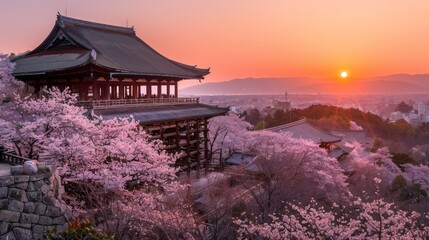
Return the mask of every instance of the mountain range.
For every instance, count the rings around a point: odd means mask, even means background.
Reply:
[[[247,94],[251,95],[266,94],[280,94],[286,92],[308,94],[314,93],[329,94],[396,94],[419,93],[429,93],[429,74],[407,75],[409,74],[396,74],[394,75],[366,78],[353,78],[333,80],[323,80],[311,78],[288,77],[284,78],[245,78],[229,80],[230,81],[204,83],[186,88],[182,89],[180,92],[185,95],[226,95]]]

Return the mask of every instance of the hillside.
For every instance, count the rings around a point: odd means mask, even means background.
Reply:
[[[342,83],[337,81],[327,80],[320,80],[308,78],[251,78],[237,79],[221,82],[202,83],[202,84],[186,88],[181,90],[181,94],[212,95],[223,94],[227,95],[242,94],[279,94],[284,92],[297,93],[323,93],[330,94],[334,93],[355,94],[374,94],[378,93],[383,94],[423,93],[429,93],[429,74],[413,75],[400,74],[370,78],[351,78]]]

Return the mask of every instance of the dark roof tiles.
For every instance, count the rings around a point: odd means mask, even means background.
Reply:
[[[53,72],[76,67],[82,65],[80,61],[72,62],[65,62],[64,57],[60,54],[51,54],[46,50],[50,49],[63,38],[67,40],[69,44],[78,49],[92,52],[92,58],[87,58],[85,64],[93,64],[103,67],[112,73],[119,74],[128,74],[145,76],[164,77],[170,77],[184,79],[201,79],[209,73],[209,69],[203,69],[177,62],[166,58],[136,36],[134,29],[91,22],[62,16],[58,15],[56,23],[52,31],[43,43],[33,51],[15,60],[17,68],[13,71],[15,75],[31,75],[35,72]],[[41,61],[37,54],[42,52],[48,57],[50,62],[57,62],[57,64],[50,64],[46,61]],[[72,60],[68,54],[67,60]]]

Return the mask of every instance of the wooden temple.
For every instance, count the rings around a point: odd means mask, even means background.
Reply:
[[[33,50],[14,59],[16,65],[13,73],[16,78],[23,81],[34,89],[37,95],[42,87],[51,87],[55,86],[61,89],[68,87],[73,94],[77,94],[80,106],[87,108],[93,117],[108,119],[116,117],[126,117],[133,115],[154,138],[163,140],[169,151],[180,153],[180,157],[176,165],[189,173],[192,169],[199,170],[209,163],[208,146],[208,119],[212,117],[227,113],[227,109],[201,104],[198,98],[179,98],[178,87],[178,81],[192,79],[202,80],[209,73],[209,69],[204,69],[174,61],[163,56],[139,38],[133,28],[115,26],[81,20],[58,15],[55,24],[51,32],[41,44]]]

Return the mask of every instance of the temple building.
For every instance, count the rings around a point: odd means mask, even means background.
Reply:
[[[346,146],[342,141],[344,137],[331,134],[321,130],[315,127],[306,121],[306,119],[302,119],[294,122],[270,128],[264,130],[276,132],[285,132],[291,133],[293,138],[300,138],[311,141],[314,143],[327,150],[329,156],[338,159],[348,154],[355,148]]]
[[[69,88],[72,94],[77,94],[79,101],[79,105],[88,109],[92,117],[107,119],[118,117],[134,116],[154,138],[163,140],[169,151],[181,153],[176,165],[189,173],[192,168],[198,170],[208,163],[208,119],[212,117],[225,114],[229,109],[201,104],[198,98],[179,98],[178,87],[178,81],[192,79],[200,80],[210,73],[209,69],[198,68],[194,66],[188,65],[166,58],[137,37],[134,28],[115,26],[81,20],[58,15],[55,24],[51,32],[41,44],[33,50],[12,60],[16,63],[13,75],[18,79],[23,81],[38,94],[42,87],[51,87],[55,86],[61,89]]]

